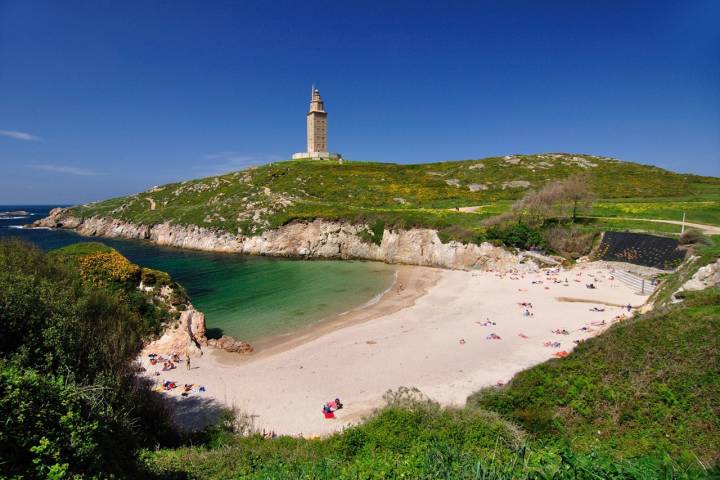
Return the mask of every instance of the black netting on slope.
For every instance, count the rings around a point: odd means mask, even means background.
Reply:
[[[685,257],[685,251],[677,249],[679,242],[675,239],[644,234],[623,232],[606,232],[604,236],[598,251],[598,257],[603,260],[624,262],[663,269],[674,269]]]

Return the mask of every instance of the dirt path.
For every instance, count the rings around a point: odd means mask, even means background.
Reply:
[[[683,221],[638,218],[624,217],[586,217],[584,218],[607,219],[627,220],[636,221],[643,221],[655,223],[661,223],[677,225],[682,225]],[[699,230],[708,235],[720,235],[720,227],[711,225],[702,224],[685,222],[684,225],[688,228],[694,228]]]
[[[604,219],[611,219],[637,221],[642,221],[656,223],[661,223],[677,225],[682,225],[683,221],[673,220],[652,219],[625,217],[608,217],[591,216],[583,218]],[[684,223],[687,228],[694,228],[699,230],[708,235],[720,235],[720,226],[702,224],[686,222]],[[486,205],[481,205],[479,206],[473,206],[459,207],[458,209],[452,208],[451,210],[467,213],[475,213]]]

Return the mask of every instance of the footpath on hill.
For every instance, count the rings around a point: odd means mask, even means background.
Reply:
[[[689,228],[694,228],[699,230],[708,235],[720,235],[720,226],[685,222],[674,220],[648,219],[646,218],[618,217],[601,217],[593,216],[585,218],[604,219],[629,220],[630,221],[642,221],[656,223],[661,223],[677,225],[684,225]]]

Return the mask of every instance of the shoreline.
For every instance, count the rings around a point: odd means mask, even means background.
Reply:
[[[442,270],[437,268],[406,265],[399,265],[393,283],[384,291],[380,293],[376,301],[370,301],[353,309],[313,323],[286,335],[270,337],[252,344],[256,351],[243,359],[249,361],[282,352],[312,341],[327,334],[338,330],[367,322],[382,316],[388,315],[409,307],[415,304],[416,300],[424,295],[435,285],[442,275]],[[214,350],[221,355],[230,357],[228,361],[237,362],[237,354]]]
[[[168,380],[205,389],[182,399],[178,388],[163,395],[174,400],[177,423],[188,429],[201,428],[208,423],[208,414],[230,407],[249,419],[256,430],[272,430],[279,434],[310,437],[328,435],[361,421],[384,403],[383,394],[401,387],[415,387],[442,406],[462,406],[469,395],[485,387],[507,383],[517,372],[571,352],[578,342],[591,338],[630,313],[625,309],[607,304],[623,305],[643,303],[647,297],[637,295],[622,283],[610,281],[611,272],[596,265],[586,264],[570,269],[549,269],[532,272],[459,271],[414,267],[404,269],[410,284],[398,294],[399,283],[376,304],[288,343],[281,344],[249,357],[213,350],[194,360],[192,369],[181,368],[155,374],[145,358],[141,358],[147,376],[156,381]],[[339,396],[345,405],[330,422],[322,417],[321,405]],[[586,289],[586,283],[595,283],[596,289]],[[583,301],[561,301],[562,297]]]

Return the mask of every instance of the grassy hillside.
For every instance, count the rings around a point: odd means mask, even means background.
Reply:
[[[595,191],[602,200],[595,211],[598,215],[680,219],[683,211],[688,211],[688,220],[720,224],[720,179],[678,174],[655,167],[620,161],[605,157],[573,154],[545,154],[541,155],[521,155],[473,160],[411,165],[381,163],[314,161],[292,161],[275,163],[219,176],[165,185],[131,196],[112,199],[75,208],[74,213],[83,216],[101,215],[146,224],[168,221],[178,224],[192,224],[251,235],[280,226],[295,219],[340,219],[401,227],[424,226],[440,229],[457,230],[481,232],[480,221],[487,216],[506,210],[512,201],[528,190],[579,172],[589,173]],[[453,209],[466,206],[481,206],[476,213],[462,213]]]

